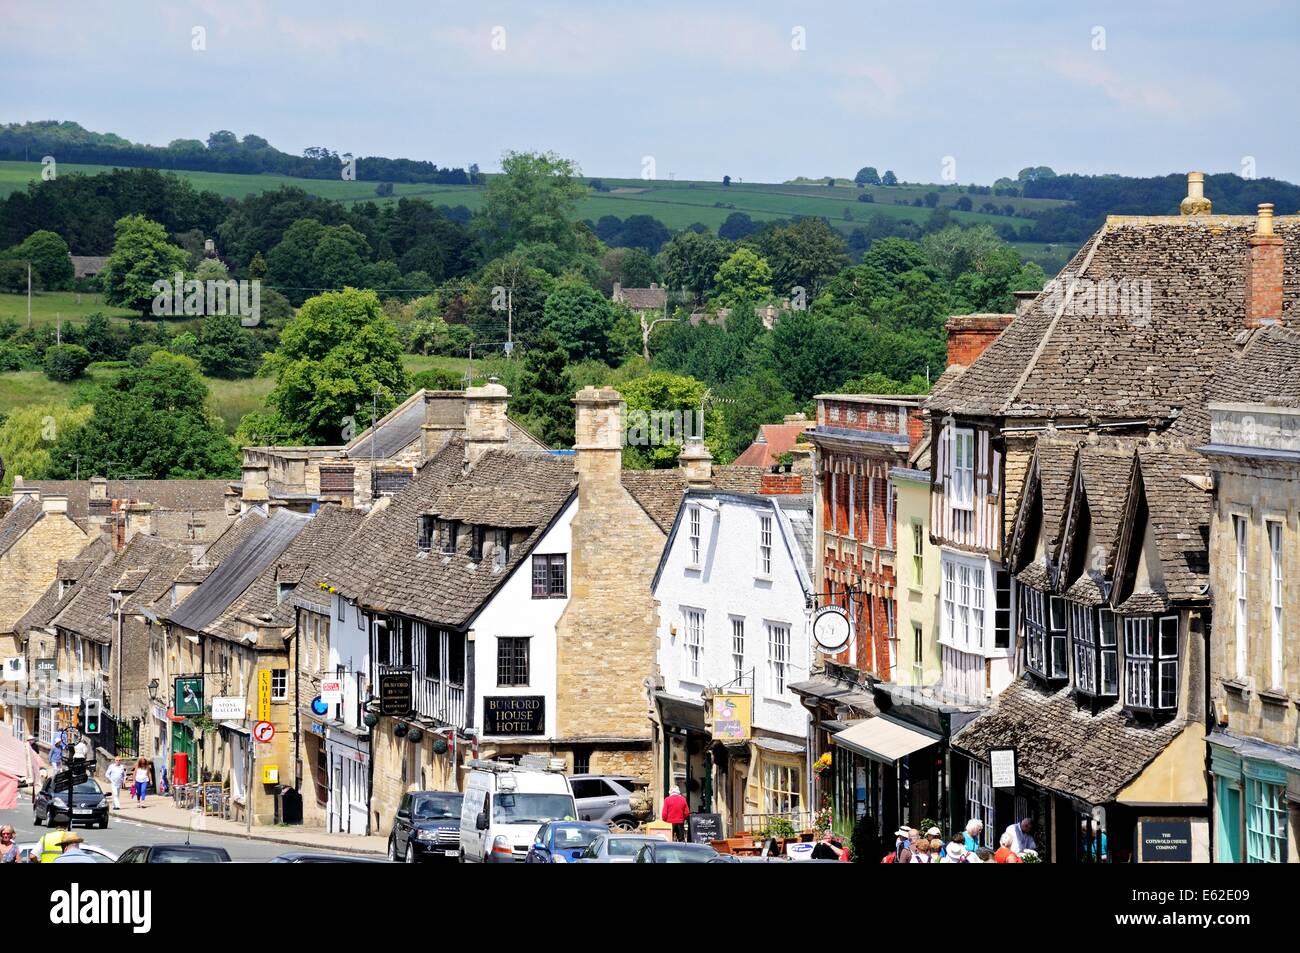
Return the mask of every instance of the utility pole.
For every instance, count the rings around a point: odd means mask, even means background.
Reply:
[[[27,309],[28,327],[31,328],[32,324],[31,295],[32,293],[31,286],[31,265],[29,261],[27,264]]]

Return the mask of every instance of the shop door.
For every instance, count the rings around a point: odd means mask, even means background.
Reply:
[[[1241,805],[1242,793],[1240,788],[1220,779],[1219,786],[1220,815],[1218,825],[1219,852],[1215,859],[1217,862],[1239,863],[1241,858]]]
[[[343,762],[338,754],[331,752],[329,756],[329,793],[328,798],[329,828],[330,832],[342,832],[344,828],[344,819],[345,814],[343,788],[344,781]]]

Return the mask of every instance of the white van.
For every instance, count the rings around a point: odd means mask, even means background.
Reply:
[[[471,769],[465,784],[460,827],[460,857],[463,863],[523,862],[542,824],[552,821],[578,819],[576,805],[562,761],[554,768],[537,769],[531,762],[525,767],[471,759],[467,764]]]

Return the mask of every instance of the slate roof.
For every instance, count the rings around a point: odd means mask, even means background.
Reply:
[[[1232,358],[1232,342],[1244,325],[1248,240],[1255,228],[1255,216],[1112,217],[1078,252],[1058,277],[1066,284],[1071,276],[1098,282],[1124,282],[1127,288],[1150,291],[1149,317],[1143,308],[1068,306],[1063,286],[1045,289],[957,380],[926,401],[927,409],[982,416],[1135,418],[1164,417],[1181,407],[1173,432],[1186,442],[1204,442],[1208,436],[1207,389],[1217,367]],[[1284,314],[1294,318],[1300,296],[1300,221],[1289,217],[1275,220],[1275,232],[1284,239]]]
[[[219,480],[108,480],[106,488],[108,500],[130,500],[153,503],[159,509],[173,511],[224,511],[226,493],[231,481]],[[23,486],[40,488],[41,495],[67,495],[69,516],[77,520],[84,520],[89,513],[91,484],[89,480],[24,480]]]
[[[815,579],[814,525],[813,516],[813,498],[811,494],[782,494],[769,497],[783,512],[789,521],[793,534],[795,543],[802,557],[810,579]]]
[[[187,563],[189,556],[189,549],[140,533],[132,539],[121,552],[99,564],[83,582],[73,596],[50,621],[52,625],[75,632],[94,641],[104,644],[111,642],[111,595],[122,576],[133,570],[158,571],[169,586],[171,576]]]
[[[59,561],[55,580],[51,583],[33,606],[15,623],[14,631],[21,634],[35,628],[44,628],[76,596],[82,583],[97,568],[112,555],[113,551],[106,538],[99,536],[90,541],[74,559]],[[69,581],[73,584],[60,596],[60,581]]]
[[[1080,441],[1076,438],[1053,439],[1040,437],[1035,448],[1038,491],[1042,501],[1042,516],[1041,533],[1050,551],[1060,534],[1076,456]]]
[[[711,484],[715,489],[733,492],[750,493],[760,493],[762,476],[768,468],[733,464],[729,465],[713,465]]]
[[[666,300],[666,289],[662,287],[646,288],[625,288],[620,288],[614,300],[624,303],[633,310],[663,310]]]
[[[1117,441],[1112,444],[1080,447],[1077,465],[1081,470],[1081,478],[1088,505],[1092,536],[1105,548],[1105,571],[1113,571],[1115,546],[1126,499],[1133,465],[1133,444],[1128,441]]]
[[[1282,326],[1272,326],[1241,333],[1236,338],[1238,345],[1231,359],[1219,367],[1211,388],[1211,400],[1238,403],[1266,403],[1273,406],[1300,407],[1300,331]]]
[[[761,424],[758,438],[735,459],[735,465],[765,468],[775,464],[781,454],[792,451],[794,447],[800,440],[805,430],[814,426],[814,422],[808,421],[797,424]]]
[[[621,481],[624,488],[666,535],[671,530],[679,505],[688,485],[680,469],[662,469],[658,470],[622,470]]]
[[[372,515],[350,539],[327,568],[325,580],[345,594],[381,611],[393,612],[455,628],[463,627],[529,553],[576,490],[573,459],[545,453],[492,450],[482,455],[469,473],[463,473],[464,442],[458,435],[428,460],[408,486],[393,496],[387,506]],[[471,564],[468,553],[472,534],[465,530],[457,533],[457,552],[453,557],[418,549],[419,517],[425,515],[445,516],[437,508],[443,499],[457,506],[478,507],[485,499],[478,491],[457,489],[461,483],[491,486],[498,499],[474,514],[504,520],[518,527],[524,517],[536,521],[525,542],[512,544],[506,569],[497,571],[485,561]]]
[[[1209,575],[1208,537],[1212,513],[1212,494],[1186,479],[1185,475],[1208,476],[1207,462],[1198,453],[1175,448],[1145,446],[1138,451],[1149,516],[1168,598],[1172,601],[1205,601]]]
[[[1186,722],[1179,719],[1159,725],[1136,721],[1125,714],[1121,702],[1095,716],[1078,708],[1068,686],[1054,691],[1042,690],[1023,677],[997,696],[993,708],[970,722],[953,735],[952,747],[987,762],[990,747],[1016,747],[1018,775],[1035,784],[1096,806],[1110,803],[1184,729]]]
[[[309,516],[281,510],[275,512],[223,559],[211,575],[177,606],[170,616],[172,623],[195,632],[205,631],[228,610],[268,567],[272,567],[297,536],[313,518]]]
[[[42,515],[42,505],[40,501],[27,497],[20,497],[0,522],[0,555],[5,553],[35,525]]]

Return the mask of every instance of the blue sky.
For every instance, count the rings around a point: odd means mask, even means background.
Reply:
[[[862,164],[894,169],[906,181],[940,181],[945,157],[953,157],[958,182],[987,182],[1031,164],[1087,173],[1159,174],[1189,170],[1236,171],[1252,156],[1257,175],[1300,181],[1300,91],[1288,66],[1300,39],[1300,16],[1286,3],[1129,2],[807,3],[355,2],[263,3],[246,0],[93,3],[5,0],[0,40],[0,121],[58,118],[156,145],[222,128],[263,136],[294,154],[309,146],[494,169],[506,149],[552,150],[576,159],[586,174],[634,178],[652,155],[658,177],[779,181],[798,175],[852,175]],[[195,27],[205,30],[206,50],[192,49]]]

